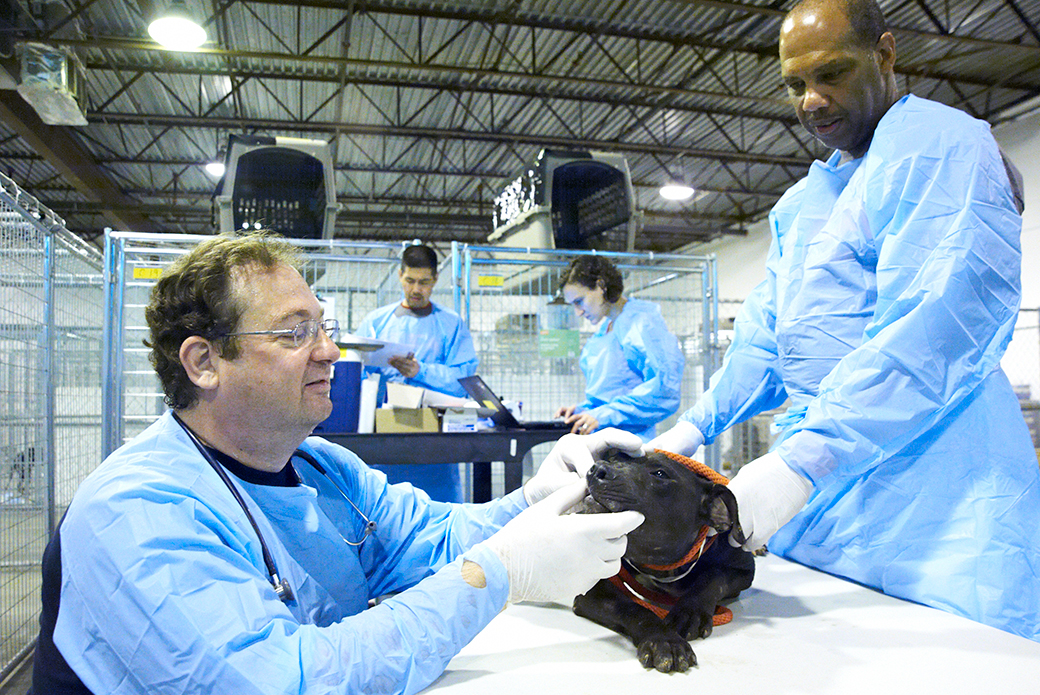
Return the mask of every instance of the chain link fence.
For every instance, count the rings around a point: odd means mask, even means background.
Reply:
[[[594,327],[579,325],[572,307],[556,300],[559,273],[577,253],[455,245],[440,250],[442,262],[433,301],[457,311],[468,322],[480,363],[478,371],[502,398],[523,402],[524,419],[548,419],[559,406],[580,402],[584,393],[584,379],[577,364],[579,349]],[[151,287],[166,265],[198,243],[203,237],[112,232],[106,238],[108,305],[112,307],[105,361],[106,411],[105,451],[111,451],[144,429],[163,412],[162,394],[143,345],[146,329],[143,314]],[[676,255],[602,254],[612,258],[624,274],[627,295],[656,302],[687,356],[681,412],[701,393],[717,359],[713,258]],[[344,329],[352,332],[370,311],[402,298],[397,274],[403,244],[332,241],[321,242],[296,241],[305,259],[304,275],[325,305],[325,316],[337,318]],[[503,492],[502,470],[493,468],[492,491]],[[675,422],[672,416],[661,428]]]
[[[560,296],[559,276],[573,258],[594,252],[512,249],[484,246],[464,246],[461,253],[462,312],[467,318],[480,362],[478,373],[501,398],[521,403],[522,418],[529,420],[549,420],[558,408],[583,402],[586,382],[577,362],[582,346],[599,327],[584,320]],[[657,303],[667,326],[675,334],[686,359],[682,385],[682,401],[677,413],[658,425],[659,434],[671,426],[682,412],[691,407],[707,385],[707,380],[718,361],[716,286],[714,258],[699,256],[595,252],[611,260],[622,274],[625,296]],[[549,443],[535,447],[525,461],[525,476],[530,475],[553,445]],[[499,469],[493,466],[493,490],[499,490]]]
[[[0,174],[0,526],[0,681],[10,673],[33,646],[38,630],[40,574],[40,556],[58,519],[81,480],[101,461],[101,353],[103,326],[101,254],[65,229],[63,221],[18,188],[14,182]]]

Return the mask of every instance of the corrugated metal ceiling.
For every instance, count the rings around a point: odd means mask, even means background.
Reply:
[[[804,134],[783,98],[775,47],[780,18],[792,1],[671,0],[424,2],[351,0],[187,2],[190,12],[205,20],[210,40],[199,53],[161,51],[147,35],[145,21],[162,0],[71,0],[24,4],[40,16],[14,12],[3,35],[8,54],[19,41],[37,41],[71,51],[85,66],[88,126],[42,129],[44,142],[34,144],[31,116],[20,116],[14,90],[1,90],[0,159],[6,172],[90,239],[107,226],[132,226],[149,231],[208,233],[214,229],[211,201],[216,182],[201,169],[234,133],[326,139],[335,143],[339,236],[349,238],[458,240],[480,243],[489,234],[493,196],[545,147],[618,150],[627,156],[643,218],[636,248],[664,250],[742,230],[762,217],[785,189],[826,152]],[[883,5],[897,38],[899,85],[996,123],[1005,110],[1040,96],[1040,3],[1035,0],[884,0]],[[678,170],[706,194],[690,204],[665,203],[655,189]],[[69,173],[62,152],[76,148],[108,183],[98,194]]]

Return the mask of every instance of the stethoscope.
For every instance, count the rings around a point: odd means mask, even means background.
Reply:
[[[231,480],[226,470],[214,457],[198,437],[176,414],[172,413],[173,417],[182,428],[203,457],[222,480],[244,512],[260,543],[263,558],[273,589],[280,600],[286,603],[295,602],[295,596],[287,579],[281,578],[262,534],[244,499]],[[313,455],[297,448],[292,455],[303,459],[328,480],[343,498],[366,523],[361,539],[355,542],[342,537],[345,543],[353,547],[359,547],[376,529],[378,524],[368,518],[360,508],[347,496],[339,485]]]

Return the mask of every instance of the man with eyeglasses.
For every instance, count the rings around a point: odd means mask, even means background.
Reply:
[[[167,269],[154,288],[146,311],[152,360],[171,410],[107,458],[81,485],[45,553],[41,629],[34,661],[35,695],[192,693],[417,692],[437,678],[452,657],[511,601],[567,602],[619,569],[627,533],[643,521],[638,512],[592,515],[563,514],[586,494],[583,475],[601,449],[617,445],[635,452],[641,441],[620,430],[590,436],[587,448],[553,453],[522,489],[481,506],[437,502],[410,486],[393,486],[349,451],[310,434],[331,412],[330,373],[340,351],[333,341],[337,328],[299,273],[294,247],[268,235],[222,236],[204,242]]]
[[[432,293],[438,277],[438,261],[436,253],[431,247],[416,243],[404,249],[398,274],[404,299],[374,310],[363,319],[357,331],[360,336],[413,346],[413,352],[391,357],[389,369],[367,368],[367,373],[383,372],[385,379],[465,398],[466,393],[457,379],[477,373],[478,361],[469,330],[457,314],[431,301]],[[410,482],[422,488],[435,499],[443,501],[462,501],[466,499],[458,464],[409,464],[405,465],[380,467],[392,482]]]

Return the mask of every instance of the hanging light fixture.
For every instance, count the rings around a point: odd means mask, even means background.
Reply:
[[[148,27],[149,35],[158,43],[169,50],[186,51],[192,51],[200,47],[208,39],[205,29],[195,21],[187,11],[185,0],[169,0],[166,13],[161,13]]]
[[[686,183],[685,178],[685,169],[683,163],[681,154],[678,161],[679,176],[669,175],[669,180],[659,189],[659,193],[664,199],[675,201],[682,201],[690,199],[695,194],[695,189]]]
[[[671,182],[666,184],[659,189],[659,194],[666,199],[676,201],[681,201],[690,199],[695,194],[695,189],[684,183],[680,182]]]
[[[206,173],[215,178],[220,178],[226,173],[226,167],[224,162],[225,161],[218,159],[207,162],[204,166]]]

